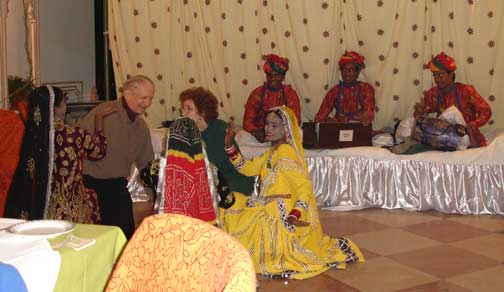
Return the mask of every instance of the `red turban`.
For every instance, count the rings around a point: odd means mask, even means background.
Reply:
[[[354,63],[359,71],[365,68],[365,64],[364,63],[365,57],[356,52],[352,51],[345,51],[345,52],[342,56],[339,61],[339,67],[341,67],[345,64],[350,63]]]
[[[287,58],[283,58],[277,55],[273,54],[268,54],[265,59],[265,62],[263,68],[266,74],[276,73],[278,74],[285,75],[286,73],[289,69],[289,64],[288,66],[289,61]]]
[[[456,64],[454,59],[447,55],[443,52],[441,52],[430,61],[428,65],[429,68],[432,72],[441,71],[451,72],[456,70]]]

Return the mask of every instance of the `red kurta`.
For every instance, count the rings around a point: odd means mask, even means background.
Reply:
[[[266,112],[273,107],[285,105],[292,109],[296,116],[299,124],[301,120],[300,113],[300,103],[296,91],[286,84],[280,89],[276,91],[268,90],[264,85],[258,87],[251,92],[246,103],[243,124],[244,131],[251,132],[255,130],[264,128]]]
[[[492,113],[491,109],[487,102],[477,93],[473,86],[460,83],[455,83],[451,90],[443,96],[437,86],[432,88],[425,94],[424,100],[424,104],[426,108],[426,113],[437,113],[439,115],[448,108],[454,104],[461,112],[467,125],[467,129],[471,140],[471,147],[477,147],[486,146],[486,141],[484,137],[478,129],[488,122]],[[459,101],[457,101],[456,95],[458,95]]]
[[[347,122],[351,120],[355,120],[364,122],[367,121],[372,122],[374,118],[375,101],[373,88],[370,84],[363,82],[357,82],[351,85],[346,85],[340,82],[340,83],[332,88],[326,95],[315,118],[316,122],[334,121],[339,122]],[[328,119],[329,114],[333,111],[334,108],[337,111],[334,117]]]

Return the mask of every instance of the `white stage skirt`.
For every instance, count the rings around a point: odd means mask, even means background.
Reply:
[[[470,214],[504,214],[504,163],[458,163],[432,159],[425,154],[419,159],[420,154],[409,156],[392,154],[388,150],[370,147],[352,148],[352,154],[342,155],[336,151],[307,151],[306,156],[310,174],[312,178],[315,196],[320,207],[332,210],[348,210],[372,207],[378,207],[390,209],[399,208],[422,211],[429,210],[435,210],[447,213]],[[463,160],[465,156],[461,153],[443,153],[447,156],[459,156]]]

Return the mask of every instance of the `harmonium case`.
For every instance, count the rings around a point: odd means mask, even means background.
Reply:
[[[372,146],[372,124],[366,126],[359,122],[340,123],[334,122],[321,123],[307,122],[302,124],[303,134],[303,147],[309,149],[315,149],[319,148],[326,149],[332,149],[363,146]]]

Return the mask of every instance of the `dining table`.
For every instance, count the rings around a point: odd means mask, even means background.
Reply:
[[[127,241],[120,228],[113,226],[82,224],[75,224],[65,221],[71,228],[53,236],[30,234],[19,234],[13,231],[17,225],[25,224],[25,221],[6,218],[0,218],[0,264],[16,269],[26,285],[27,291],[77,291],[87,292],[103,291],[116,261],[117,261]],[[58,223],[53,220],[47,220],[47,222]],[[43,227],[44,221],[38,221]],[[4,273],[5,277],[12,274]],[[2,275],[0,275],[0,284],[2,281]]]

